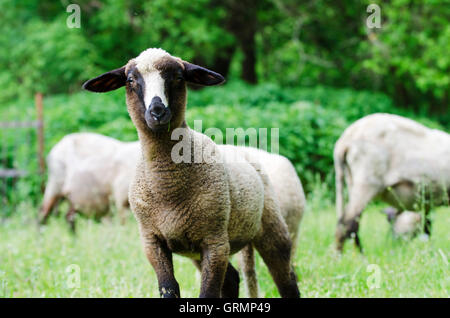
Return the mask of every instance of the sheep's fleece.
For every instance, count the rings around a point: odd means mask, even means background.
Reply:
[[[383,191],[390,187],[411,182],[417,187],[422,183],[426,183],[433,188],[435,204],[439,204],[447,196],[442,192],[450,190],[450,135],[442,131],[428,128],[412,120],[395,115],[387,114],[374,114],[362,118],[346,129],[335,145],[335,158],[339,161],[345,157],[346,164],[349,168],[346,177],[353,188],[361,184],[366,184],[379,192]],[[416,202],[410,194],[399,191],[397,199],[386,197],[392,205],[400,209],[408,208],[414,211],[412,204]]]
[[[232,152],[236,151],[245,157],[246,160],[255,163],[260,164],[264,173],[266,173],[271,183],[280,207],[281,213],[288,227],[293,245],[293,251],[295,251],[298,235],[299,227],[306,205],[306,201],[304,191],[301,182],[293,165],[286,157],[280,155],[267,152],[263,150],[251,147],[224,145],[219,145],[219,149],[224,152]]]

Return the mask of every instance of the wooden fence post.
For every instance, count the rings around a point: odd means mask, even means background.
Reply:
[[[38,147],[39,172],[41,179],[41,192],[43,193],[45,189],[44,177],[45,171],[44,145],[44,131],[43,108],[43,94],[39,92],[35,94],[35,101],[37,116],[37,125]]]

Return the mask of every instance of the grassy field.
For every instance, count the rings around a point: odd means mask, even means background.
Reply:
[[[63,217],[52,218],[48,225],[38,230],[34,217],[36,208],[23,204],[15,215],[2,221],[0,225],[0,297],[159,297],[156,277],[142,250],[134,218],[130,215],[126,226],[120,225],[116,216],[99,223],[81,218],[77,220],[78,232],[75,237],[69,233]],[[373,205],[363,215],[361,227],[361,237],[365,250],[365,255],[359,254],[351,244],[347,244],[344,254],[340,256],[334,251],[334,237],[335,213],[332,207],[313,209],[306,214],[302,222],[299,246],[295,259],[295,266],[300,278],[299,286],[303,297],[449,297],[450,283],[448,260],[450,256],[450,235],[448,230],[450,222],[450,207],[440,208],[434,214],[433,234],[429,242],[417,239],[407,242],[393,240],[385,217],[379,212],[381,207]],[[194,267],[188,259],[175,256],[175,272],[181,289],[182,297],[198,297],[200,278]],[[263,262],[258,257],[257,265],[261,297],[279,297],[278,292]],[[243,285],[240,296],[244,296]]]

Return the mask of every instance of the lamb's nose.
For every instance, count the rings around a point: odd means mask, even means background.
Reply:
[[[160,97],[158,96],[154,96],[151,101],[151,104],[156,103],[162,103],[162,101]]]
[[[152,99],[149,109],[150,107],[150,112],[152,116],[153,116],[158,120],[160,120],[165,113],[165,106],[162,102],[161,98],[156,96]]]
[[[158,119],[159,119],[163,116],[165,112],[165,108],[163,104],[158,104],[154,106],[153,106],[150,111],[152,115]]]

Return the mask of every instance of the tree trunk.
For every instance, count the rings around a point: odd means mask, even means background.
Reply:
[[[240,77],[245,81],[253,84],[257,83],[256,67],[256,51],[255,36],[257,29],[257,8],[259,3],[258,0],[227,0],[225,6],[227,13],[227,19],[225,25],[226,29],[232,33],[236,38],[244,56],[241,67],[242,72]]]
[[[235,45],[232,45],[221,50],[221,54],[217,55],[214,59],[214,61],[211,67],[212,70],[219,73],[225,77],[225,78],[228,76],[231,64],[232,58],[234,54],[235,50]]]
[[[245,81],[252,84],[257,84],[257,78],[255,66],[256,66],[256,55],[255,36],[255,32],[253,31],[250,33],[246,34],[243,38],[241,42],[241,46],[244,56],[242,63],[242,69],[241,78]]]

